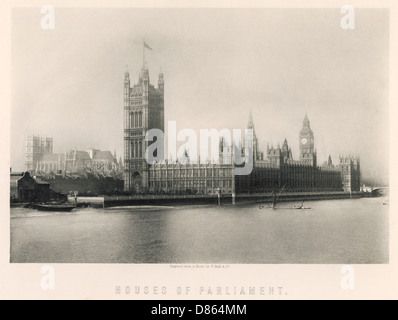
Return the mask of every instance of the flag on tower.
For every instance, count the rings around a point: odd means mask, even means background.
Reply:
[[[147,44],[144,40],[144,48],[146,48],[150,50],[154,50]]]

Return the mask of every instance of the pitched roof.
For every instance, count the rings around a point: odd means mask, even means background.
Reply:
[[[115,160],[111,152],[109,151],[99,151],[95,153],[93,157],[93,160],[102,161],[106,160],[108,161],[115,162]]]
[[[88,152],[86,151],[76,151],[76,158],[79,160],[91,160],[91,159]]]
[[[35,179],[35,180],[37,184],[41,184],[45,185],[46,184],[51,184],[38,178]]]

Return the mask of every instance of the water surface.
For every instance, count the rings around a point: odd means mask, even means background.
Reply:
[[[382,206],[382,198],[365,198],[363,199],[318,201],[304,203],[312,210],[292,210],[293,203],[280,204],[282,208],[275,210],[269,208],[259,209],[259,204],[254,204],[215,206],[155,206],[123,207],[103,209],[76,209],[69,213],[47,213],[29,209],[11,208],[11,262],[48,263],[229,263],[272,264],[284,263],[339,264],[388,263],[388,206]]]

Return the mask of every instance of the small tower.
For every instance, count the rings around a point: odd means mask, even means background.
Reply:
[[[159,74],[158,81],[158,88],[161,94],[164,95],[164,77],[162,71],[162,69]]]
[[[251,111],[250,109],[248,124],[247,127],[247,129],[252,129],[253,133],[253,162],[255,163],[256,160],[259,160],[259,154],[258,141],[256,136],[254,124]]]
[[[285,138],[281,151],[284,159],[284,163],[288,162],[287,161],[292,159],[291,150],[288,145],[287,139]]]
[[[232,154],[233,150],[232,149],[232,145],[223,137],[222,136],[219,142],[219,163],[222,164],[232,164],[233,159],[232,161],[233,156]]]
[[[330,154],[328,158],[327,165],[329,167],[333,167],[333,165],[332,160]]]
[[[142,77],[141,75],[142,83],[142,87],[144,96],[148,97],[149,85],[150,79],[149,75],[149,71],[146,66],[145,64],[142,69]]]
[[[130,85],[129,73],[126,71],[124,75],[124,106],[127,107],[129,106],[128,101],[129,101],[129,97]]]

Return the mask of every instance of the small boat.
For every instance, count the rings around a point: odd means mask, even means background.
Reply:
[[[75,205],[61,204],[36,204],[35,207],[40,211],[60,211],[67,212],[73,210],[75,207]]]
[[[281,190],[280,190],[278,194],[275,194],[275,192],[272,192],[272,206],[268,203],[263,204],[259,206],[259,209],[263,209],[267,207],[266,206],[275,210],[278,209],[311,209],[311,207],[305,207],[304,205],[304,201],[301,202],[301,205],[295,205],[292,207],[279,207],[277,203],[277,201],[279,197],[284,190],[285,188],[285,184]]]
[[[298,206],[294,206],[293,209],[311,209],[311,207]]]
[[[300,204],[302,205],[295,205],[294,204],[293,209],[311,209],[311,207],[304,207],[304,201]]]

